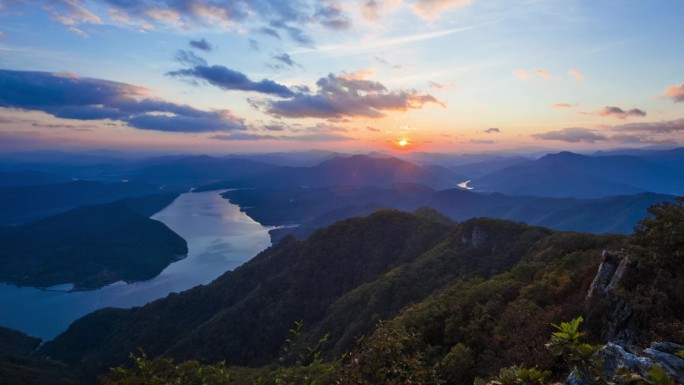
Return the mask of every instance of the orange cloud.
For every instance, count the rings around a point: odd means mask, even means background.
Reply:
[[[545,78],[551,78],[552,76],[552,75],[549,71],[542,69],[536,69],[535,72],[538,75]]]
[[[576,81],[580,82],[584,80],[584,74],[580,71],[576,69],[570,69],[569,71],[568,69],[568,74],[575,78]]]
[[[680,84],[682,85],[674,85],[667,88],[666,88],[665,92],[665,96],[668,97],[672,98],[674,102],[684,102],[684,84]]]
[[[571,108],[575,106],[567,103],[555,103],[557,104],[553,104],[552,107],[554,109],[562,109]]]
[[[418,0],[410,5],[411,9],[420,17],[424,19],[437,19],[444,13],[454,8],[470,5],[472,4],[472,0]]]
[[[513,71],[513,74],[517,77],[521,79],[528,79],[530,78],[530,74],[529,71],[521,69]]]

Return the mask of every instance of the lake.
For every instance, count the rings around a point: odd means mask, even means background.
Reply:
[[[226,271],[232,270],[250,259],[270,245],[269,227],[264,227],[241,212],[238,207],[219,195],[221,191],[182,194],[168,206],[151,217],[162,222],[186,240],[188,245],[188,257],[171,264],[152,280],[128,284],[119,282],[97,290],[74,292],[66,291],[72,286],[66,283],[47,290],[28,287],[19,288],[9,284],[0,284],[0,326],[6,326],[46,340],[51,339],[66,329],[75,320],[95,310],[107,307],[120,307],[125,308],[143,305],[151,301],[165,296],[172,292],[179,292],[201,284],[209,283]]]

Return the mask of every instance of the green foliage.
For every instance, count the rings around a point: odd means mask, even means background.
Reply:
[[[369,337],[360,339],[358,346],[349,353],[335,371],[336,384],[341,385],[397,385],[420,384],[429,385],[442,383],[435,371],[426,361],[422,351],[420,337],[404,328],[391,327],[381,323]]]
[[[101,384],[106,385],[225,385],[234,383],[230,372],[223,361],[214,365],[202,365],[196,361],[187,361],[177,364],[172,359],[164,358],[158,358],[150,360],[142,350],[138,355],[132,354],[130,358],[134,363],[133,367],[129,369],[121,367],[113,368],[107,376],[102,378]]]
[[[634,244],[643,248],[642,255],[649,259],[658,266],[665,269],[680,266],[684,257],[684,196],[680,196],[673,202],[665,202],[651,206],[648,210],[650,216],[645,218],[636,226],[634,235],[632,238]]]
[[[473,378],[476,365],[475,364],[475,358],[471,348],[462,343],[459,343],[452,347],[442,360],[438,368],[441,377],[449,384],[462,384],[469,383],[472,378]]]
[[[662,367],[658,365],[654,365],[649,371],[648,374],[651,380],[651,383],[655,385],[675,385],[675,381],[671,379]]]
[[[568,322],[563,322],[559,325],[551,324],[557,331],[553,332],[551,339],[547,346],[551,350],[554,355],[563,357],[570,366],[577,366],[584,367],[590,358],[596,351],[596,347],[586,343],[580,342],[585,333],[579,331],[579,327],[584,318],[580,316]]]
[[[476,379],[475,385],[544,385],[546,378],[551,375],[551,371],[540,371],[535,367],[531,368],[527,368],[523,366],[512,366],[510,367],[501,369],[498,376],[496,376],[486,382],[481,379]]]

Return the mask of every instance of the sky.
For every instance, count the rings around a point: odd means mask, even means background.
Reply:
[[[678,0],[252,0],[0,0],[0,152],[46,149],[115,149],[229,153],[318,149],[342,151],[422,151],[456,153],[533,151],[548,149],[581,150],[684,145],[684,22],[684,1]]]

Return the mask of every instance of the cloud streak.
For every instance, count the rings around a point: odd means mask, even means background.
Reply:
[[[293,141],[316,142],[347,141],[357,139],[343,135],[322,133],[318,134],[311,134],[291,136],[283,135],[266,135],[247,133],[233,133],[231,134],[223,134],[210,136],[209,139],[229,141],[265,141],[269,140],[276,141]]]
[[[598,141],[604,141],[609,139],[606,136],[599,134],[594,130],[578,127],[571,127],[558,130],[530,135],[534,138],[540,140],[545,140],[562,141],[572,143],[578,143],[582,142],[587,143],[594,143]]]
[[[203,111],[187,106],[147,97],[148,89],[128,84],[93,78],[82,78],[72,74],[56,74],[45,72],[0,70],[0,107],[42,111],[59,118],[82,120],[93,120],[108,119],[122,121],[135,128],[146,130],[181,132],[200,132],[237,130],[244,129],[244,122],[228,110]]]

